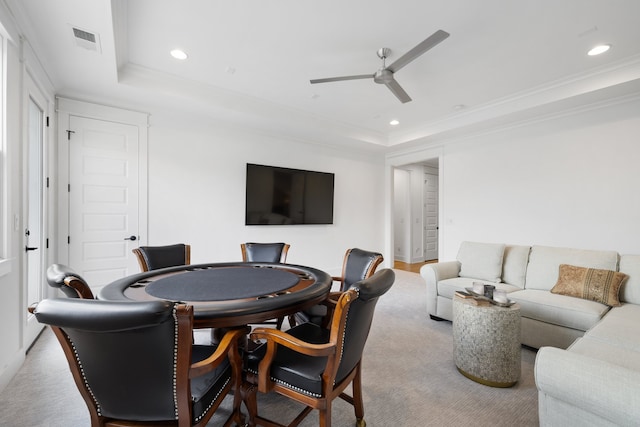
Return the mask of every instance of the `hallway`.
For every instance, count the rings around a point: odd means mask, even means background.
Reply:
[[[411,272],[420,274],[420,268],[424,265],[430,263],[436,263],[439,261],[437,260],[430,260],[430,261],[415,263],[411,264],[399,261],[394,261],[394,268],[397,269]]]

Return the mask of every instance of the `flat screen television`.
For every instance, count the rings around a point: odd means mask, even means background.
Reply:
[[[245,225],[252,225],[325,224],[333,224],[334,184],[334,173],[329,173],[253,164],[248,163],[246,171],[246,194]]]

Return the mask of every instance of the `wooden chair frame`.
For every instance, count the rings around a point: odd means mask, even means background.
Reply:
[[[311,344],[298,339],[284,332],[278,330],[263,328],[256,329],[250,334],[253,340],[261,339],[266,340],[266,354],[259,364],[258,375],[247,372],[242,396],[249,411],[249,426],[259,425],[267,427],[295,427],[314,409],[319,410],[319,427],[331,427],[331,410],[332,402],[337,396],[354,406],[357,427],[365,427],[361,380],[361,359],[341,383],[333,385],[338,371],[342,350],[348,310],[350,305],[359,295],[354,289],[341,293],[335,307],[331,323],[329,343],[323,344]],[[270,376],[270,367],[279,345],[283,346],[305,355],[321,357],[327,357],[327,363],[322,378],[322,397],[317,398],[294,390],[273,381]],[[287,426],[259,416],[257,412],[257,391],[264,393],[274,391],[306,405],[302,412]],[[344,391],[348,384],[352,384],[352,396],[347,395]]]
[[[232,369],[232,379],[222,392],[223,396],[235,389],[233,411],[225,423],[224,427],[231,426],[233,422],[240,425],[244,423],[243,416],[240,411],[241,398],[240,389],[242,382],[242,364],[237,345],[239,339],[245,336],[245,330],[235,329],[227,332],[214,353],[206,359],[191,365],[191,355],[193,316],[193,307],[181,304],[176,309],[177,322],[178,344],[176,371],[176,388],[178,420],[145,422],[114,419],[99,415],[97,407],[90,390],[85,382],[81,367],[77,361],[73,345],[63,328],[55,326],[50,326],[62,346],[75,382],[89,410],[92,427],[162,427],[166,426],[189,427],[204,427],[222,402],[222,398],[212,406],[198,423],[193,424],[190,383],[189,379],[211,372],[228,356]],[[131,362],[140,364],[140,368],[144,370],[144,361],[132,360]],[[28,311],[33,312],[35,307],[30,307]]]
[[[86,282],[82,279],[76,276],[67,276],[64,280],[64,284],[75,291],[80,299],[94,299],[94,296],[91,290],[88,286]]]

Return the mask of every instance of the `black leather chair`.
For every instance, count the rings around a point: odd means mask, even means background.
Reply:
[[[158,246],[142,246],[132,250],[138,260],[141,270],[144,272],[163,268],[190,264],[190,245],[182,244],[174,244],[176,245]]]
[[[242,258],[244,262],[266,262],[285,263],[287,255],[290,245],[285,243],[257,243],[249,242],[241,244]]]
[[[48,267],[46,274],[46,280],[51,287],[58,288],[69,298],[94,299],[94,296],[87,282],[71,268],[62,264],[53,264]]]
[[[285,263],[290,245],[285,243],[258,243],[249,242],[241,244],[242,258],[244,262],[264,262]],[[263,322],[262,324],[275,324],[277,329],[281,329],[284,320],[284,316],[275,320]]]
[[[337,277],[333,276],[333,280],[340,283],[340,292],[344,292],[347,289],[354,283],[367,278],[374,274],[378,266],[384,259],[381,253],[368,251],[356,248],[352,248],[347,250],[344,257],[342,272],[341,276]],[[326,306],[322,305],[317,305],[288,317],[291,326],[307,322],[311,322],[320,325],[325,319],[327,312]]]
[[[267,341],[245,357],[246,381],[244,385],[245,402],[249,411],[249,425],[284,426],[258,415],[257,392],[267,393],[273,391],[307,405],[290,425],[296,425],[314,409],[319,409],[319,427],[331,426],[331,412],[332,402],[336,397],[340,397],[354,406],[357,426],[365,426],[361,381],[361,362],[363,351],[370,329],[378,298],[389,290],[396,278],[392,269],[383,269],[371,277],[355,283],[339,297],[332,315],[330,330],[312,323],[304,323],[285,332],[266,328],[258,328],[250,335],[253,340]],[[352,396],[346,395],[343,390],[352,383]],[[345,420],[341,420],[340,425],[346,425]]]
[[[224,426],[243,422],[240,410],[241,398],[240,393],[242,366],[237,343],[243,332],[239,330],[229,331],[218,346],[192,346],[193,307],[166,301],[134,302],[116,302],[74,299],[46,299],[30,309],[40,323],[50,325],[64,351],[77,386],[89,410],[92,426],[158,426],[162,425],[189,426],[205,426],[223,399],[231,390],[235,390],[233,412]]]

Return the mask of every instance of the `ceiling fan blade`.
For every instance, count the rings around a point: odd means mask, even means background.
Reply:
[[[450,34],[440,29],[403,55],[386,68],[394,73],[421,55],[447,38]]]
[[[373,74],[366,74],[364,75],[356,75],[337,77],[318,79],[314,79],[310,80],[310,84],[322,83],[340,81],[349,80],[362,79],[373,78]]]
[[[385,84],[391,91],[402,103],[406,103],[412,100],[410,97],[398,83],[395,79],[391,79],[391,80],[385,83]]]

